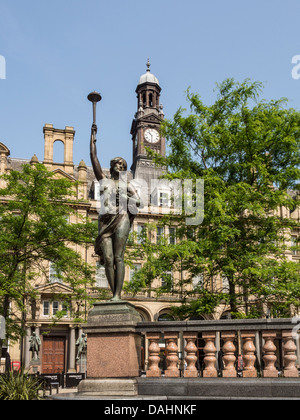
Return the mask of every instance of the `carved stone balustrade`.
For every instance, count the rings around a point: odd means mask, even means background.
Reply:
[[[295,365],[296,359],[297,361],[296,350],[296,346],[293,339],[292,335],[292,331],[288,330],[289,331],[282,331],[283,342],[284,360],[284,377],[298,377],[299,375],[298,370]]]
[[[216,348],[214,344],[216,336],[216,332],[203,332],[202,337],[205,341],[205,345],[203,349],[203,350],[205,354],[204,358],[205,368],[203,371],[203,377],[216,377],[217,375],[216,362]]]
[[[183,337],[186,341],[186,345],[184,349],[186,354],[185,359],[186,364],[186,368],[184,371],[184,377],[197,377],[198,375],[198,371],[196,366],[197,358],[197,347],[195,343],[198,334],[195,332],[183,332]]]
[[[145,335],[146,355],[145,365],[149,364],[146,377],[157,377],[162,375],[161,369],[162,365],[161,360],[162,352],[165,352],[167,364],[164,376],[176,378],[181,375],[187,378],[206,377],[218,377],[217,367],[218,350],[222,350],[223,367],[219,376],[225,377],[234,377],[241,375],[245,378],[263,377],[268,378],[278,378],[279,369],[286,378],[299,378],[298,366],[300,359],[299,351],[300,343],[296,347],[292,332],[294,325],[291,318],[282,319],[238,319],[183,321],[137,322],[136,331]],[[198,338],[204,341],[203,354],[203,371],[199,370],[200,366],[198,358],[201,353],[196,344]],[[241,372],[237,370],[237,354],[242,354],[243,365]],[[164,337],[165,345],[160,347],[159,342],[160,337]],[[178,364],[183,361],[185,362],[185,369]],[[224,342],[221,349],[221,338]]]
[[[177,344],[178,338],[178,333],[169,332],[164,334],[164,338],[165,338],[167,345],[166,344],[166,349],[167,357],[166,355],[167,364],[167,368],[165,372],[165,376],[168,377],[178,377],[181,375],[180,374],[178,366],[178,348]]]
[[[224,354],[223,357],[224,368],[222,374],[223,377],[236,377],[237,373],[235,367],[236,356],[235,355],[236,348],[234,344],[234,341],[236,336],[235,332],[231,332],[227,331],[228,332],[222,332],[222,337],[224,341],[224,344],[222,348]]]
[[[278,377],[278,372],[276,368],[275,367],[275,363],[277,359],[276,354],[276,345],[275,347],[274,341],[276,338],[276,331],[263,331],[262,334],[263,339],[265,340],[265,344],[264,344],[262,349],[264,353],[263,358],[263,359],[265,366],[263,370],[263,376],[266,377]]]
[[[146,376],[153,377],[160,377],[161,375],[161,371],[159,367],[160,357],[159,355],[160,353],[159,341],[161,333],[157,332],[149,332],[147,335],[149,342],[149,364],[148,369],[146,373]]]
[[[243,348],[243,363],[244,361],[243,377],[255,377],[257,376],[257,372],[254,365],[256,360],[255,351],[256,351],[254,343],[255,333],[253,332],[244,332],[240,335],[244,341]]]

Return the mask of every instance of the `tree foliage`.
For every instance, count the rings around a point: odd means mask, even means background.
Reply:
[[[44,165],[40,164],[33,165],[25,164],[21,171],[13,170],[1,177],[7,185],[0,190],[1,203],[0,209],[0,312],[5,318],[8,337],[15,337],[17,325],[16,320],[25,314],[26,307],[36,297],[36,286],[49,281],[49,263],[53,264],[59,280],[71,286],[77,299],[87,299],[86,286],[93,281],[93,269],[85,262],[85,256],[79,252],[78,246],[87,246],[93,243],[97,230],[95,225],[87,220],[86,216],[81,216],[78,211],[79,202],[75,199],[76,184],[66,179],[56,178],[53,172],[49,172]],[[77,223],[69,223],[70,216],[76,217]],[[17,308],[16,312],[12,313],[12,308]]]
[[[202,287],[182,288],[183,309],[179,309],[180,315],[211,313],[221,303],[228,306],[233,314],[243,312],[245,316],[263,316],[266,307],[270,307],[275,316],[284,316],[291,306],[298,306],[300,295],[299,266],[298,260],[290,258],[291,251],[298,251],[298,243],[291,244],[291,234],[297,231],[299,222],[293,215],[299,205],[298,183],[300,179],[300,112],[288,107],[285,99],[267,101],[259,99],[263,88],[262,83],[245,80],[242,84],[229,79],[217,86],[217,99],[212,105],[205,105],[198,94],[187,90],[187,100],[190,106],[190,113],[180,107],[172,120],[164,121],[162,128],[168,144],[168,154],[166,158],[152,154],[158,164],[168,166],[167,179],[204,179],[204,220],[200,225],[192,227],[186,225],[184,212],[178,216],[169,215],[163,221],[167,226],[177,224],[177,245],[156,247],[149,252],[144,248],[145,266],[136,277],[137,281],[148,275],[148,283],[153,280],[158,271],[149,274],[147,261],[155,260],[156,266],[164,267],[169,264],[169,268],[182,269],[187,283],[197,276],[202,276]],[[226,287],[216,287],[215,279],[223,279]]]

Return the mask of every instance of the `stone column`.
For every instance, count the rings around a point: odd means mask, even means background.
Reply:
[[[296,346],[293,339],[292,335],[292,331],[288,330],[284,330],[283,332],[282,330],[283,345],[284,355],[284,377],[299,377],[298,369],[296,368],[295,363],[297,359],[296,352]]]
[[[234,364],[236,360],[235,353],[236,348],[234,347],[235,332],[231,332],[227,331],[228,332],[222,332],[222,337],[224,341],[224,345],[223,345],[222,349],[224,353],[223,357],[224,367],[222,374],[223,377],[236,377],[237,373]]]
[[[216,348],[214,343],[215,341],[216,333],[214,332],[202,332],[202,337],[205,341],[205,345],[203,350],[205,354],[204,361],[205,365],[205,369],[203,371],[203,377],[217,377],[217,371],[215,367],[216,363]]]
[[[146,376],[149,377],[160,377],[161,375],[161,371],[159,367],[160,357],[159,355],[160,351],[159,342],[160,336],[160,332],[148,332],[147,335],[147,340],[149,341],[148,354],[149,354],[148,359],[148,369],[146,372]]]
[[[243,358],[244,364],[243,373],[243,377],[257,377],[257,373],[255,368],[254,365],[256,359],[255,352],[254,340],[255,336],[255,332],[249,332],[251,331],[247,332],[242,332],[241,336],[244,340],[243,349]]]
[[[165,376],[168,377],[179,377],[180,373],[178,367],[178,343],[177,345],[178,339],[178,333],[170,332],[166,332],[164,335],[167,345],[166,349],[167,351],[167,368],[165,372]]]
[[[264,355],[263,358],[265,366],[264,367],[263,372],[263,376],[266,377],[278,377],[278,372],[276,368],[275,369],[276,355],[276,347],[274,343],[274,341],[276,337],[276,331],[263,331],[262,336],[265,341],[263,348]]]
[[[186,341],[186,345],[184,349],[186,353],[185,360],[187,364],[187,366],[185,370],[184,371],[184,377],[197,377],[198,375],[198,371],[196,366],[195,366],[197,359],[197,347],[195,343],[195,342],[197,338],[197,332],[184,332],[183,336]]]
[[[76,372],[75,365],[75,360],[76,354],[75,356],[76,351],[75,338],[75,327],[74,325],[70,325],[69,328],[69,365],[68,372],[72,373],[75,372]]]

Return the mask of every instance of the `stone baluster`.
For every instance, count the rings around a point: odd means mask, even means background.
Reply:
[[[256,360],[255,351],[255,347],[254,343],[255,333],[253,332],[242,332],[241,336],[244,340],[243,349],[243,358],[244,364],[243,373],[243,377],[256,377],[257,375],[256,369],[255,369],[254,365]]]
[[[166,348],[167,354],[166,358],[167,362],[167,368],[165,372],[165,376],[168,377],[178,377],[180,374],[178,367],[178,347],[177,343],[178,339],[178,333],[170,332],[163,334],[167,344]]]
[[[224,367],[222,374],[223,377],[236,377],[237,373],[234,364],[236,360],[235,353],[236,348],[233,342],[234,342],[235,336],[235,332],[222,332],[222,337],[224,341],[224,345],[223,345],[222,349],[224,353],[223,357]]]
[[[275,369],[276,355],[276,347],[274,343],[274,341],[276,337],[276,332],[272,331],[263,331],[262,336],[265,341],[265,342],[262,349],[264,353],[263,358],[265,366],[263,370],[263,376],[266,377],[278,377],[278,372],[276,368]]]
[[[186,353],[185,360],[185,361],[187,365],[185,370],[184,371],[184,377],[197,377],[198,375],[198,371],[196,366],[195,366],[197,359],[197,347],[195,343],[195,342],[197,338],[197,333],[195,332],[184,332],[183,337],[186,341],[186,345],[184,349]]]
[[[215,332],[203,332],[202,335],[203,340],[204,338],[205,344],[203,350],[205,354],[204,358],[205,368],[203,371],[203,377],[217,377],[217,371],[215,367],[216,363],[216,348],[214,343],[216,335]]]
[[[160,337],[160,333],[158,332],[150,332],[146,334],[149,341],[149,349],[148,347],[149,354],[148,358],[149,362],[148,371],[147,369],[146,376],[149,377],[159,377],[161,376],[161,372],[159,366],[160,358],[159,354],[160,352],[159,341]]]
[[[292,331],[287,330],[283,330],[285,331],[282,331],[283,345],[284,357],[283,355],[284,361],[284,377],[298,377],[299,375],[298,371],[295,365],[296,359],[297,361],[296,350],[296,346],[293,339],[292,335]]]

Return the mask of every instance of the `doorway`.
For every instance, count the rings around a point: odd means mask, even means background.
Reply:
[[[65,372],[65,347],[66,341],[65,337],[55,336],[51,336],[47,337],[43,337],[42,365],[42,373],[60,373]]]

